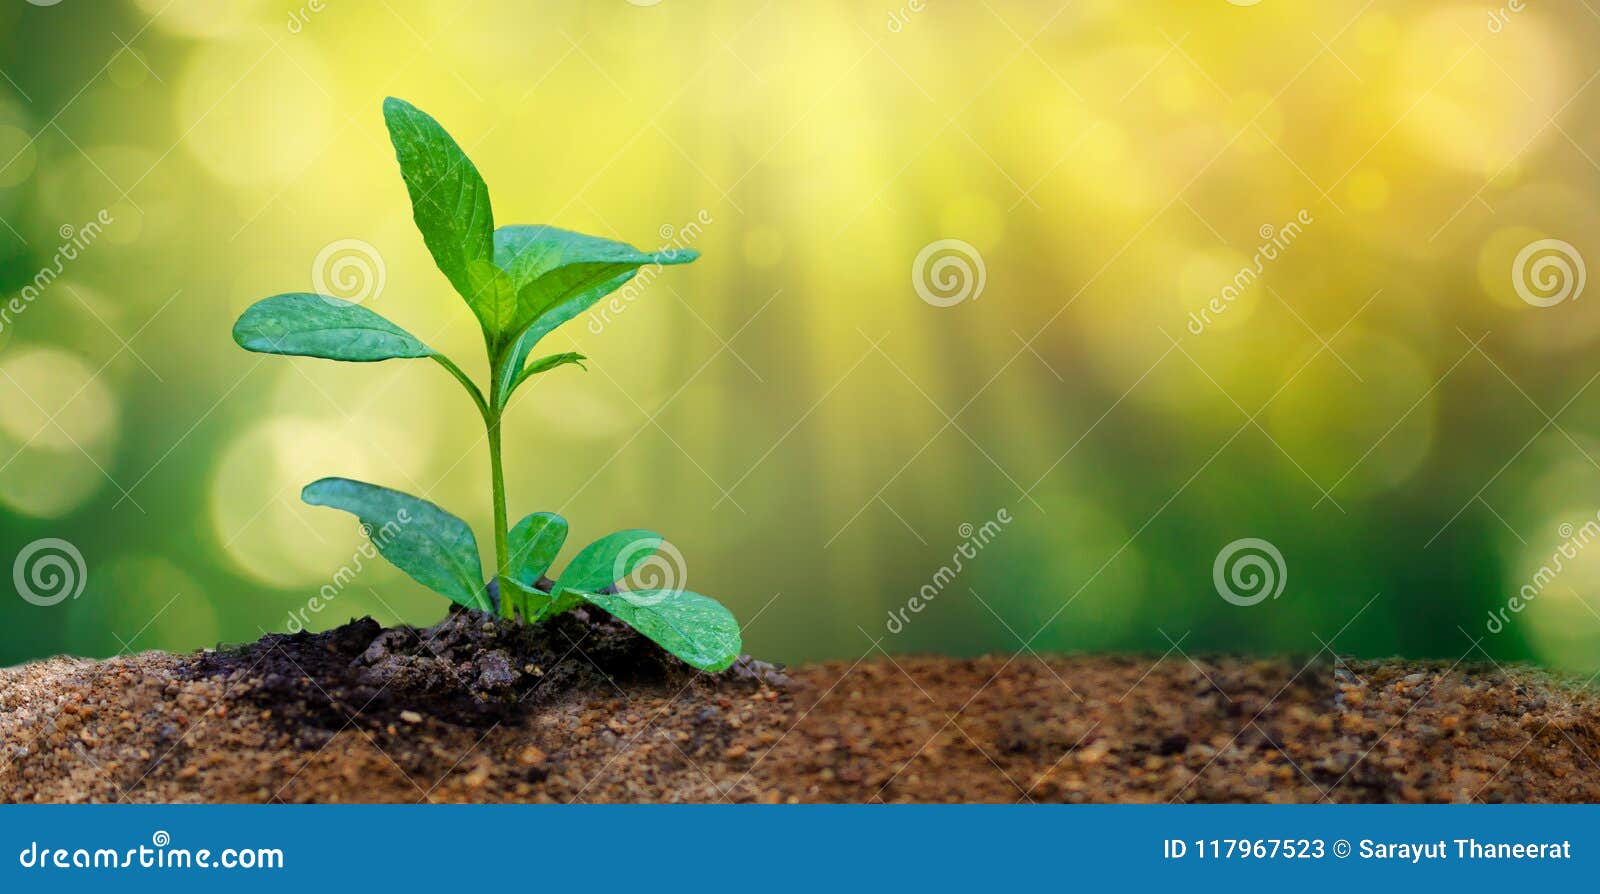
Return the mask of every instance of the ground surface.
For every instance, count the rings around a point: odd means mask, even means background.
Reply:
[[[506,630],[462,612],[427,630],[383,630],[369,619],[319,635],[271,636],[244,648],[182,656],[154,652],[100,663],[62,658],[0,671],[0,801],[845,801],[1600,801],[1600,695],[1529,670],[1409,663],[1165,658],[884,658],[787,670],[746,662],[717,677],[695,673],[615,623],[571,615],[537,633]]]

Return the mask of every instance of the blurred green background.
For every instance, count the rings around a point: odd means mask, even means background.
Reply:
[[[1218,650],[1521,659],[1600,669],[1600,553],[1582,531],[1600,509],[1600,296],[1579,292],[1583,258],[1600,258],[1600,87],[1595,87],[1600,20],[1585,4],[1170,2],[453,2],[37,1],[0,8],[0,298],[18,296],[46,269],[48,283],[0,328],[0,559],[9,564],[43,537],[69,541],[85,558],[86,588],[52,606],[0,598],[0,660],[210,645],[283,629],[363,543],[347,516],[299,503],[303,483],[340,474],[421,493],[470,520],[489,547],[488,461],[474,410],[432,363],[348,365],[247,355],[229,339],[231,321],[256,298],[315,287],[361,301],[484,373],[478,331],[415,234],[379,110],[390,93],[432,112],[457,136],[489,181],[499,223],[551,223],[656,248],[677,238],[705,256],[640,285],[620,313],[579,317],[545,344],[590,355],[591,371],[557,370],[517,397],[507,438],[511,512],[562,511],[579,541],[633,525],[662,530],[685,557],[686,586],[724,599],[746,623],[750,651],[786,661],[905,651]],[[387,566],[368,562],[311,626],[361,616],[430,623],[445,604]],[[1221,598],[1212,573],[1217,554],[1239,538],[1263,538],[1282,555],[1282,594],[1244,607]],[[1004,510],[1013,521],[953,567],[968,532]],[[936,597],[892,634],[886,619],[927,585]],[[1538,597],[1490,632],[1487,617],[1527,585]]]

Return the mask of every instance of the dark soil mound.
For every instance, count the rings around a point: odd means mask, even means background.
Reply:
[[[535,630],[509,626],[469,612],[455,612],[431,629],[384,629],[365,619],[322,634],[272,635],[247,646],[183,656],[152,653],[100,662],[60,658],[0,672],[0,801],[1060,801],[1600,801],[1600,695],[1529,669],[1421,663],[1112,657],[947,659],[897,658],[803,667],[791,675],[747,659],[721,675],[697,673],[610,618],[575,613]]]
[[[548,704],[577,689],[683,687],[704,676],[612,617],[579,609],[535,627],[497,620],[476,612],[455,610],[433,628],[383,628],[368,617],[324,633],[272,634],[241,648],[204,654],[190,671],[197,677],[231,680],[250,678],[238,699],[280,712],[287,719],[319,730],[339,730],[356,714],[378,724],[398,721],[402,712],[421,713],[454,725],[485,727]],[[747,676],[761,666],[746,659],[733,673]]]

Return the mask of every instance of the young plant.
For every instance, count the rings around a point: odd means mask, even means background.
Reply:
[[[472,398],[486,428],[490,462],[496,568],[486,583],[476,540],[467,523],[430,502],[380,486],[342,478],[326,478],[306,485],[301,497],[309,504],[341,509],[358,516],[380,554],[417,581],[463,606],[534,624],[586,603],[608,612],[695,667],[716,671],[730,666],[741,650],[739,625],[728,610],[710,598],[680,589],[617,590],[664,541],[647,530],[619,531],[585,547],[553,581],[545,576],[564,541],[569,526],[558,514],[535,513],[508,528],[502,459],[501,421],[512,394],[534,376],[587,359],[571,352],[529,360],[540,339],[630,280],[641,267],[689,263],[699,255],[690,249],[643,252],[629,245],[543,225],[495,227],[486,183],[458,145],[434,119],[402,100],[388,98],[383,113],[420,233],[435,263],[478,320],[487,349],[490,375],[487,394],[453,361],[394,324],[362,306],[311,293],[282,294],[259,301],[244,312],[232,330],[237,344],[253,352],[360,362],[429,357],[450,373]]]

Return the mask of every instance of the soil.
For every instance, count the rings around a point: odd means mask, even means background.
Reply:
[[[154,652],[97,662],[63,657],[0,671],[0,800],[10,802],[504,802],[1131,802],[1600,801],[1600,692],[1531,669],[1399,661],[1104,657],[879,658],[786,670],[746,658],[722,674],[697,673],[610,618],[577,611],[532,631],[459,610],[431,629],[383,628],[368,618],[319,634],[271,635],[246,646],[181,655]]]

